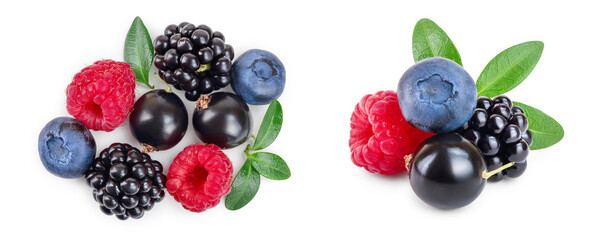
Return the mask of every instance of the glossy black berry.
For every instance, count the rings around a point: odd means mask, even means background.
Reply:
[[[482,109],[486,111],[489,111],[493,105],[493,103],[491,99],[487,97],[479,97],[477,100],[477,109]]]
[[[476,145],[481,152],[486,156],[492,156],[497,154],[500,148],[500,144],[498,140],[495,136],[487,134],[483,134],[479,139],[479,140]]]
[[[164,54],[170,47],[170,40],[168,36],[164,35],[161,35],[156,38],[155,39],[153,43],[154,47],[154,49],[157,53],[158,54]]]
[[[200,62],[201,64],[205,64],[209,63],[213,60],[214,56],[213,50],[209,47],[205,47],[200,49],[197,54]]]
[[[482,175],[485,168],[483,157],[477,148],[471,143],[458,134],[454,133],[443,133],[431,137],[424,141],[415,151],[410,171],[410,183],[415,193],[425,202],[435,207],[443,209],[452,209],[465,206],[472,202],[479,196],[483,189],[486,182]]]
[[[234,50],[232,46],[225,43],[225,35],[218,31],[214,31],[209,27],[205,25],[201,25],[195,26],[187,22],[183,22],[178,25],[172,24],[166,27],[163,35],[158,36],[153,43],[157,50],[154,60],[154,64],[159,70],[159,76],[167,83],[171,85],[178,90],[184,90],[186,99],[192,101],[196,101],[203,95],[225,87],[231,83],[229,72],[232,66],[232,62],[234,58]]]
[[[505,105],[510,108],[512,107],[512,101],[507,97],[503,95],[500,95],[493,98],[492,101],[494,105],[498,104],[502,104]]]
[[[521,132],[525,132],[528,128],[528,121],[525,115],[523,114],[514,114],[510,120],[510,123],[513,124],[517,125],[520,128]]]
[[[194,48],[194,46],[192,42],[189,38],[183,37],[179,39],[176,46],[177,46],[177,51],[180,53],[184,53],[191,52]]]
[[[504,147],[504,154],[507,160],[513,162],[519,162],[527,158],[527,157],[529,153],[529,147],[528,143],[524,140],[519,141],[515,143],[507,144]]]
[[[525,171],[527,167],[527,160],[525,159],[519,162],[515,162],[514,165],[504,170],[503,172],[505,176],[513,178],[516,178],[522,175]]]
[[[244,100],[238,96],[234,94],[226,92],[216,92],[197,102],[198,106],[194,111],[193,118],[193,126],[197,135],[202,142],[207,143],[214,144],[222,148],[230,148],[235,147],[243,143],[250,137],[252,122],[251,114],[248,106]]]
[[[162,90],[152,90],[143,95],[137,100],[129,117],[130,131],[135,138],[145,147],[151,147],[147,150],[164,150],[169,149],[176,145],[184,136],[188,126],[188,114],[183,102],[176,94]],[[138,154],[138,159],[142,156]],[[134,162],[140,162],[140,159]]]
[[[181,56],[180,60],[180,64],[183,70],[189,72],[193,72],[197,70],[200,66],[200,62],[197,56],[191,53],[185,53]]]
[[[507,105],[498,103],[497,105],[496,103],[492,109],[492,113],[495,114],[497,114],[502,116],[508,120],[510,119],[511,115],[511,111],[509,107]]]
[[[499,162],[505,163],[514,162],[522,162],[528,156],[529,148],[533,141],[532,133],[528,129],[529,124],[524,111],[518,106],[514,106],[509,98],[505,96],[498,96],[491,99],[484,96],[478,98],[475,111],[471,119],[463,126],[454,131],[462,135],[475,144],[486,158],[496,160],[495,166],[500,166]],[[497,174],[491,177],[489,181],[498,181],[504,174]],[[481,119],[485,116],[485,112],[488,116],[487,123],[483,127]],[[512,168],[511,172],[521,172],[516,169],[525,171],[521,166]],[[512,176],[518,176],[521,174],[516,174]],[[475,137],[479,139],[474,141]]]
[[[491,133],[496,135],[501,133],[505,127],[507,123],[507,122],[506,118],[502,116],[497,114],[492,114],[489,118],[487,122],[487,126],[490,132]]]
[[[470,125],[471,126],[475,129],[479,129],[480,128],[485,127],[489,118],[487,111],[483,109],[476,109],[473,115],[469,121]]]
[[[192,33],[191,38],[195,46],[205,46],[209,44],[211,38],[208,32],[199,28]]]
[[[502,161],[499,156],[490,156],[484,158],[487,171],[493,171],[503,166],[504,163]],[[503,172],[498,172],[487,179],[488,182],[497,182],[503,179]]]
[[[175,34],[179,32],[179,27],[177,25],[173,24],[172,24],[170,25],[169,25],[165,28],[164,33],[165,36],[170,37]]]
[[[510,124],[503,130],[501,135],[499,139],[501,140],[503,144],[509,144],[514,143],[520,140],[522,136],[521,135],[521,131],[519,127],[513,124]]]
[[[128,144],[115,143],[108,148],[103,150],[99,156],[94,160],[94,165],[109,163],[110,165],[104,167],[104,171],[96,171],[103,169],[92,167],[85,175],[86,181],[94,187],[92,196],[96,202],[100,204],[100,208],[102,212],[108,215],[114,215],[119,219],[124,220],[130,217],[137,218],[143,216],[143,212],[151,209],[153,204],[165,194],[164,189],[165,187],[166,177],[162,172],[163,168],[159,161],[153,161],[148,154],[142,152]],[[150,195],[152,190],[155,198]],[[153,178],[157,178],[160,180],[153,180],[149,175]]]

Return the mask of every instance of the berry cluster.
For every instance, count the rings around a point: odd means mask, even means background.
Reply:
[[[234,57],[234,52],[232,46],[225,43],[225,37],[220,31],[214,31],[209,27],[205,25],[196,26],[187,22],[183,22],[178,25],[172,24],[166,27],[163,35],[156,37],[153,44],[156,52],[154,59],[154,64],[159,70],[159,76],[169,84],[173,85],[176,89],[185,91],[185,97],[191,101],[197,101],[202,94],[208,94],[215,90],[225,87],[230,84],[231,80],[229,72],[232,66],[232,61]]]
[[[125,220],[130,217],[135,218],[141,218],[145,211],[152,209],[155,203],[159,202],[164,198],[165,194],[164,190],[166,181],[166,176],[162,173],[163,167],[160,162],[152,160],[148,154],[142,153],[137,149],[128,144],[114,143],[102,151],[98,157],[93,161],[91,169],[84,175],[89,185],[94,188],[93,193],[93,197],[100,205],[101,211],[108,215],[115,214],[118,219]]]
[[[506,96],[500,95],[491,99],[488,97],[478,97],[476,109],[470,120],[455,131],[474,144],[483,153],[486,166],[488,171],[492,171],[501,167],[510,162],[514,162],[513,166],[488,178],[488,181],[493,182],[500,181],[505,176],[516,178],[520,176],[525,170],[527,165],[526,158],[529,152],[529,147],[532,143],[533,139],[531,133],[528,129],[528,121],[522,109],[518,106],[513,106],[512,101]]]

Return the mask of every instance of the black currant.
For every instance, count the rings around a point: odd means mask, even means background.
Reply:
[[[147,150],[164,150],[169,149],[176,145],[184,136],[188,126],[188,114],[183,102],[176,94],[162,90],[154,90],[146,93],[137,100],[129,117],[130,129],[133,136],[141,143],[145,146],[152,147]]]
[[[452,209],[465,206],[472,202],[479,196],[483,189],[486,182],[482,175],[486,168],[481,154],[477,148],[471,143],[458,134],[454,133],[444,133],[433,136],[422,142],[415,152],[411,166],[410,175],[410,183],[415,193],[425,202],[435,207],[443,209]]]
[[[230,148],[235,147],[243,143],[250,137],[252,122],[251,114],[248,106],[242,98],[234,94],[225,92],[216,92],[206,97],[202,97],[197,103],[197,108],[195,108],[193,116],[193,126],[197,135],[202,142],[214,144],[222,148]]]

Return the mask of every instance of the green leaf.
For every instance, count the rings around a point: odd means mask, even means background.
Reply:
[[[485,96],[492,97],[506,93],[520,84],[532,71],[540,59],[544,46],[543,42],[539,41],[532,41],[516,45],[501,52],[490,61],[480,75],[476,83],[478,96]]]
[[[265,114],[261,124],[256,138],[252,148],[250,150],[254,151],[263,149],[269,146],[275,140],[279,133],[281,129],[283,120],[283,114],[281,104],[275,99],[269,106]]]
[[[443,57],[451,60],[462,66],[461,58],[458,51],[453,43],[446,33],[435,23],[429,19],[423,18],[416,23],[413,34],[412,43],[413,54],[415,62],[432,57]]]
[[[152,89],[154,87],[149,84],[149,74],[151,67],[153,58],[154,50],[150,36],[147,29],[142,21],[139,17],[136,17],[132,23],[127,35],[124,48],[124,61],[130,65],[136,76],[137,81]]]
[[[279,156],[275,154],[266,152],[258,152],[248,156],[251,161],[252,159],[252,165],[260,174],[269,179],[278,180],[283,180],[288,179],[291,175],[290,170],[285,161]]]
[[[564,131],[561,125],[554,119],[540,110],[525,104],[518,102],[513,102],[514,105],[521,107],[524,111],[529,123],[528,129],[530,130],[533,136],[533,142],[531,146],[530,145],[530,150],[534,150],[546,148],[551,146],[555,144],[561,140],[564,135]]]
[[[254,169],[250,160],[247,160],[243,165],[232,183],[231,187],[231,192],[226,196],[225,203],[226,208],[230,210],[237,210],[243,207],[247,204],[253,199],[257,192],[259,188],[260,184],[260,176],[258,172]]]

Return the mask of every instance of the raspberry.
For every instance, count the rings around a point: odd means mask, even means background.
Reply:
[[[222,197],[230,192],[233,175],[233,168],[230,160],[216,145],[210,144],[207,145],[197,144],[186,147],[183,151],[178,154],[169,168],[166,186],[169,193],[186,209],[193,212],[201,212],[217,205]]]
[[[435,134],[422,131],[415,128],[408,124],[404,118],[399,107],[396,91],[380,91],[376,93],[364,96],[356,106],[351,118],[351,127],[349,144],[351,151],[351,158],[354,164],[360,167],[363,167],[370,172],[385,175],[393,175],[398,174],[406,170],[405,165],[404,156],[411,154],[422,141]]]
[[[131,68],[127,63],[110,60],[100,60],[91,65],[86,67],[76,74],[66,90],[67,98],[67,109],[70,114],[83,123],[87,127],[92,130],[112,131],[125,121],[134,104],[135,96],[135,75]]]

